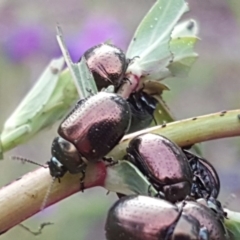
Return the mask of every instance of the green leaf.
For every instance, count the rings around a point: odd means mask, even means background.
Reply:
[[[91,89],[93,93],[96,92],[95,84],[84,60],[74,65],[74,69],[71,73],[67,70],[59,74],[64,64],[63,59],[53,60],[43,74],[18,107],[5,123],[0,137],[1,139],[2,152],[8,151],[16,146],[25,142],[31,138],[41,130],[51,125],[63,117],[72,105],[79,97],[76,87],[85,91],[81,96],[82,97],[90,92],[84,90]],[[175,74],[181,74],[189,69],[191,62],[187,57],[194,57],[188,45],[189,41],[174,41],[170,43],[175,56],[171,53],[169,43],[173,29],[174,27],[176,37],[180,36],[186,38],[186,28],[187,24],[174,26],[184,12],[188,10],[187,4],[182,0],[161,0],[157,1],[139,26],[129,47],[127,55],[129,58],[140,55],[140,59],[136,58],[130,66],[135,66],[137,71],[147,73],[145,70],[150,70],[150,75],[145,79],[154,80],[158,80],[169,76],[172,74],[169,69]],[[171,60],[176,60],[168,69],[168,65]],[[179,43],[185,50],[183,51],[177,47]],[[74,78],[76,86],[74,84],[72,77],[78,75],[77,80]],[[192,31],[191,40],[196,32]]]
[[[224,209],[225,212],[226,210],[227,215],[227,219],[225,219],[224,223],[227,229],[230,233],[231,240],[239,240],[240,238],[240,213],[238,212],[231,211],[227,209]]]
[[[141,23],[137,29],[131,42],[127,52],[126,56],[131,59],[137,56],[140,57],[134,59],[132,64],[129,67],[127,71],[135,74],[139,77],[149,75],[148,79],[157,80],[162,79],[170,75],[170,71],[166,68],[173,59],[173,56],[171,52],[169,47],[169,43],[171,39],[171,34],[176,24],[180,18],[184,13],[188,11],[188,6],[184,0],[158,0],[150,10]]]
[[[4,124],[1,135],[1,139],[3,151],[4,152],[16,146],[25,142],[32,137],[38,132],[44,128],[50,126],[63,117],[72,105],[72,103],[78,99],[78,95],[68,70],[59,74],[64,64],[63,58],[55,60],[51,61],[42,75],[17,108]]]
[[[96,94],[98,92],[96,84],[92,74],[89,69],[87,65],[85,57],[82,57],[82,58],[79,64],[77,64],[76,71],[78,71],[78,73],[80,77],[81,82],[81,86],[78,87],[81,87],[83,92],[84,92],[84,97],[86,97],[92,94]]]
[[[161,96],[155,96],[158,102],[156,110],[154,112],[154,118],[156,121],[158,125],[169,123],[177,120],[171,112],[169,108]],[[196,144],[191,148],[200,156],[202,156],[202,153],[200,144]],[[151,126],[155,126],[156,125],[155,121],[152,121]]]
[[[195,37],[198,33],[199,32],[199,28],[197,23],[194,19],[191,19],[184,21],[176,25],[174,28],[171,36],[173,37],[171,38],[186,37]]]
[[[84,55],[81,59],[80,63],[73,63],[65,43],[63,38],[61,26],[56,27],[57,33],[56,37],[58,42],[66,63],[69,69],[77,89],[80,97],[85,98],[92,94],[97,93],[97,88],[92,74],[90,70],[87,65]]]
[[[170,48],[174,56],[173,61],[168,67],[174,77],[175,76],[186,77],[192,65],[195,61],[198,56],[199,55],[194,52],[194,46],[198,39],[195,37],[177,37],[179,38],[172,39],[170,43]]]
[[[121,193],[127,195],[134,194],[149,195],[154,196],[158,193],[157,192],[151,184],[134,165],[127,161],[121,160],[116,164],[107,168],[107,175],[105,181],[104,186],[107,190],[116,192]]]

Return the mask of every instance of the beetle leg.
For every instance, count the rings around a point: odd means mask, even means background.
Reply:
[[[85,172],[86,174],[85,169],[83,169],[82,171],[81,169],[82,177],[80,179],[80,183],[81,191],[84,192],[84,188],[85,188],[84,184],[85,174],[86,176]]]
[[[226,218],[226,213],[225,213],[223,208],[221,202],[217,200],[217,199],[213,197],[209,197],[208,201],[207,199],[208,207],[211,209],[216,213],[218,217],[222,220],[224,219],[225,216]]]
[[[122,80],[123,83],[129,82],[130,84],[131,86],[132,84],[132,82],[128,79],[130,78],[124,77]]]
[[[201,191],[198,183],[197,182],[198,178],[194,175],[193,179],[193,183],[192,184],[190,196],[194,198],[199,198],[203,197],[202,195],[202,191]]]
[[[86,91],[89,92],[90,96],[94,96],[95,95],[92,90],[93,89],[86,88]]]
[[[136,163],[135,159],[133,155],[129,153],[127,153],[126,157],[128,161],[129,161],[133,164],[136,165]]]
[[[118,160],[116,160],[111,157],[103,157],[102,159],[105,163],[106,161],[106,164],[107,168],[108,166],[112,166],[118,163]]]
[[[202,227],[201,229],[200,227],[199,236],[199,240],[210,240],[209,235],[209,233],[206,227]]]
[[[152,118],[156,126],[157,124],[158,126],[158,124],[153,114]]]
[[[135,56],[132,58],[127,60],[129,61],[128,64],[132,64],[136,58],[140,58],[140,56]]]
[[[159,191],[157,193],[153,195],[153,197],[164,199],[165,199],[165,196],[163,192]],[[148,190],[148,196],[152,196],[152,194],[151,188],[155,189],[154,188],[154,186],[150,184],[149,183]]]
[[[198,174],[198,171],[194,171],[193,174],[194,175],[193,180],[192,190],[193,194],[197,195],[198,199],[200,197],[209,198],[211,195],[211,193],[213,194],[215,193],[213,190],[210,194],[211,189],[209,189],[204,181],[201,176],[201,175]]]
[[[155,196],[156,198],[165,199],[166,199],[165,195],[162,191],[158,191],[158,192]]]

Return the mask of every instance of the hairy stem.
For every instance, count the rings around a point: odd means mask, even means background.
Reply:
[[[169,138],[181,146],[186,146],[205,141],[227,137],[240,136],[240,110],[232,110],[234,111],[222,112],[184,120],[173,122],[166,125],[162,125],[154,127],[131,134],[125,136],[109,155],[116,159],[122,159],[126,152],[126,148],[130,139],[140,134],[150,132],[160,134]],[[0,233],[3,233],[12,227],[18,224],[24,220],[40,211],[41,205],[46,192],[51,180],[48,169],[42,168],[23,176],[23,177],[0,189],[0,210],[1,214],[0,223]],[[73,175],[67,174],[61,179],[61,183],[55,182],[48,200],[47,207],[79,191],[80,189],[80,180],[81,175]],[[103,162],[99,162],[94,164],[89,164],[86,174],[85,184],[85,188],[88,188],[96,186],[103,186],[107,175],[107,168]]]

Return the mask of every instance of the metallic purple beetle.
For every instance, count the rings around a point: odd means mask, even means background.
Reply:
[[[154,185],[157,190],[162,191],[165,195],[167,200],[174,202],[181,200],[183,200],[186,196],[190,194],[192,183],[192,174],[190,166],[186,157],[182,151],[177,145],[166,138],[162,136],[155,134],[148,133],[138,136],[131,140],[127,149],[127,159],[139,168],[140,171],[148,177],[150,182]]]
[[[145,196],[128,196],[120,199],[109,210],[105,226],[105,231],[107,240],[218,240],[227,240],[224,230],[222,228],[222,224],[215,220],[215,216],[212,214],[210,209],[201,207],[195,208],[189,205],[187,207],[185,212],[185,207],[184,202],[180,204],[180,207],[164,200]],[[208,229],[215,229],[220,230],[218,234],[214,235],[212,230],[209,234]],[[200,222],[203,216],[207,219]],[[188,214],[189,209],[193,210]]]
[[[126,59],[124,52],[122,50],[111,44],[106,43],[102,43],[87,50],[84,54],[89,68],[92,73],[96,83],[98,90],[108,87],[110,85],[114,85],[116,89],[119,87],[124,79],[124,76],[130,61]]]
[[[115,86],[115,92],[118,88],[125,80],[124,76],[128,66],[132,60],[126,59],[124,52],[120,49],[113,45],[105,43],[93,47],[88,50],[84,53],[88,66],[93,75],[96,84],[99,91],[103,88],[105,88],[111,85]],[[156,108],[157,102],[153,97],[146,93],[141,90],[137,92],[132,93],[127,100],[131,108],[132,114],[132,122],[128,132],[131,133],[145,128],[149,126],[153,119],[153,113]]]
[[[209,239],[214,240],[225,240],[229,239],[229,236],[227,231],[223,223],[224,217],[222,209],[218,209],[218,205],[213,208],[211,208],[209,204],[206,200],[207,199],[199,199],[196,201],[185,201],[185,203],[183,207],[183,212],[189,216],[193,217],[193,218],[197,219],[201,226],[205,226],[207,230],[209,235]],[[181,207],[181,203],[176,204],[180,207]],[[211,203],[211,206],[215,204]],[[218,210],[216,211],[217,208]]]
[[[124,100],[121,96],[114,94],[102,92],[78,102],[73,109],[63,121],[60,125],[58,131],[60,137],[55,138],[52,145],[52,159],[48,162],[51,175],[54,177],[59,178],[63,176],[68,171],[73,174],[84,171],[88,161],[95,161],[99,160],[112,150],[128,130],[131,120],[131,115],[130,108],[126,100]]]

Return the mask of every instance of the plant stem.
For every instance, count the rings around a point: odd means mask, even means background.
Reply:
[[[39,212],[48,187],[51,183],[52,179],[47,168],[40,168],[35,171],[29,173],[25,175],[20,179],[9,184],[0,189],[0,210],[1,214],[0,223],[0,234],[3,233],[12,227],[18,224],[29,217]],[[71,175],[73,174],[66,174],[61,180],[61,182],[55,181],[52,188],[47,202],[46,207],[51,205],[81,190],[80,187],[80,180],[81,174]],[[105,165],[102,161],[96,164],[90,164],[87,169],[85,181],[85,189],[97,186],[103,186],[106,173]]]
[[[240,136],[240,110],[231,110],[233,111],[222,112],[184,120],[173,122],[166,125],[162,125],[154,127],[131,134],[125,136],[109,155],[116,159],[122,159],[126,152],[126,148],[130,139],[140,134],[151,132],[163,135],[169,138],[181,146],[186,146],[205,141],[227,137]],[[22,178],[0,189],[0,210],[1,214],[0,223],[0,233],[3,233],[24,220],[40,211],[41,205],[47,189],[52,180],[48,169],[41,168],[22,177]],[[56,181],[54,184],[46,206],[49,206],[79,191],[80,189],[80,174],[75,175],[67,174],[61,180],[60,184]],[[99,162],[94,164],[89,164],[86,174],[85,183],[85,188],[88,188],[96,186],[103,186],[107,175],[107,170],[103,162]]]
[[[240,136],[240,109],[236,110],[226,111],[216,113],[177,121],[166,124],[160,125],[136,132],[125,136],[121,141],[121,143],[116,146],[113,151],[108,154],[116,159],[120,159],[124,156],[126,152],[125,150],[128,145],[129,141],[136,136],[149,132],[165,136],[173,141],[182,147],[185,146],[190,146],[196,143],[217,139],[229,137]]]

